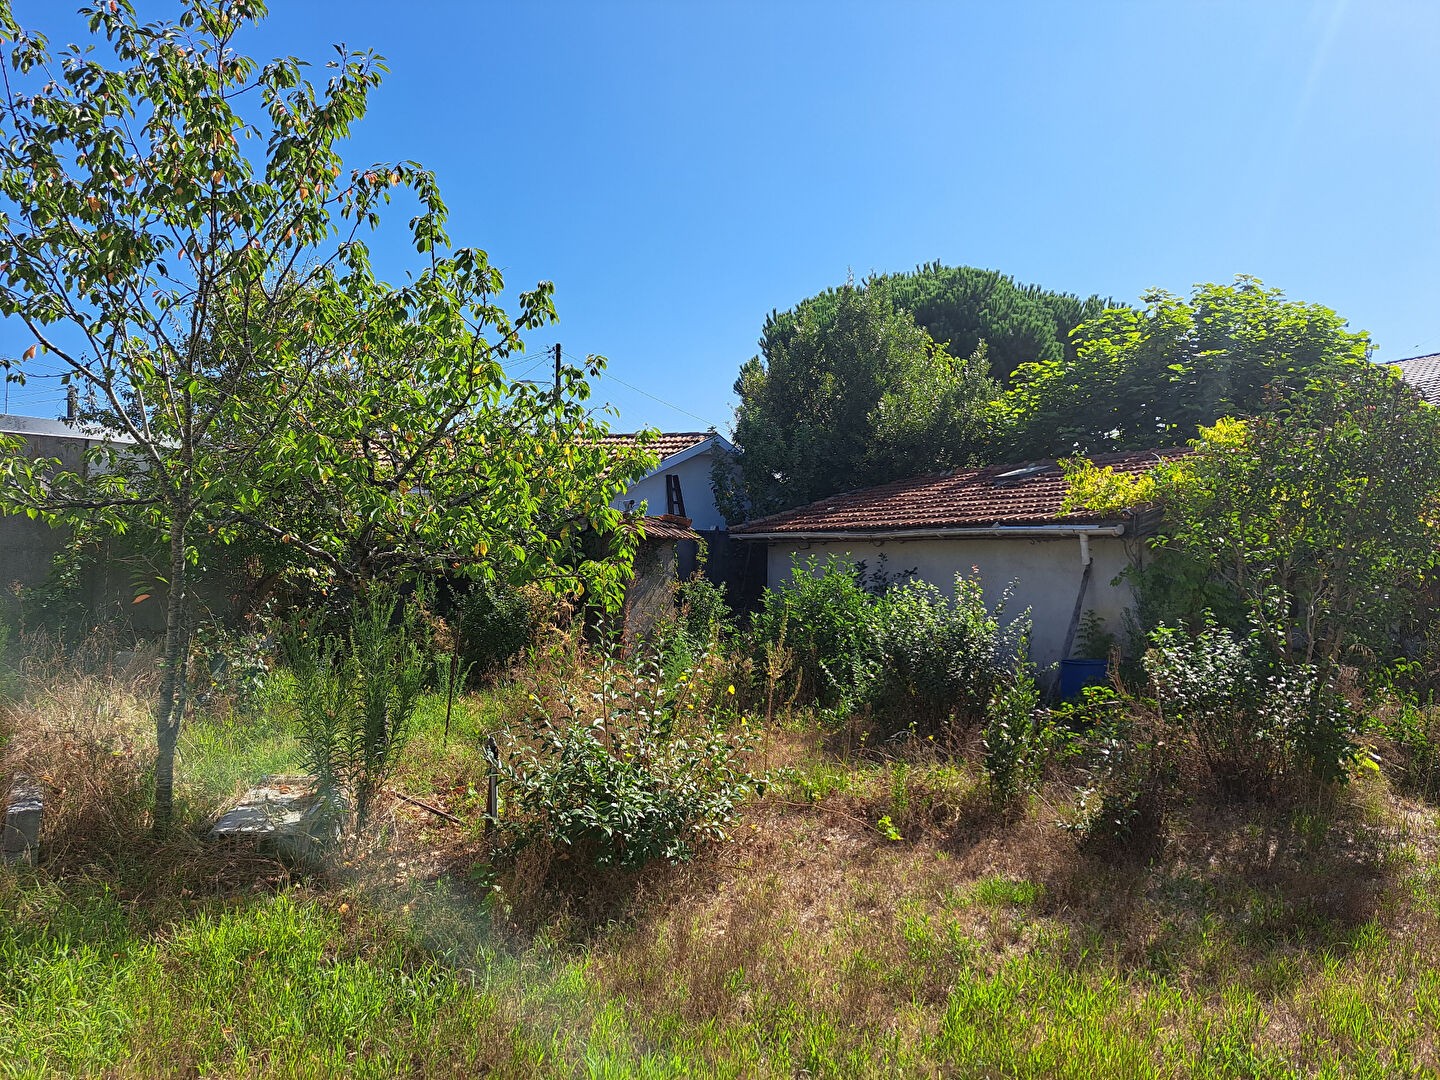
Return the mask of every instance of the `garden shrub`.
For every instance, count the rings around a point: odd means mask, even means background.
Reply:
[[[1145,664],[1162,718],[1186,732],[1201,767],[1224,788],[1254,794],[1272,793],[1280,782],[1305,774],[1322,781],[1341,781],[1356,753],[1357,717],[1337,688],[1334,676],[1307,664],[1285,664],[1276,660],[1256,634],[1242,637],[1210,621],[1196,634],[1166,627],[1155,630]]]
[[[370,807],[394,768],[407,737],[430,666],[415,643],[414,606],[407,606],[399,623],[395,624],[396,601],[373,597],[358,605],[348,635],[311,638],[296,634],[289,643],[289,656],[294,675],[297,734],[306,769],[317,779],[318,789],[339,810],[349,804],[358,833],[367,824]]]
[[[679,584],[675,590],[678,613],[677,623],[689,640],[697,646],[704,646],[719,638],[730,626],[730,611],[725,597],[726,587],[698,575]]]
[[[832,557],[822,562],[813,557],[792,567],[789,581],[780,589],[767,589],[751,622],[751,639],[761,663],[781,650],[788,651],[789,669],[787,673],[792,697],[832,707],[866,698],[880,661],[870,621],[877,598],[864,587],[862,566]]]
[[[1159,839],[1178,790],[1179,774],[1178,747],[1170,729],[1142,702],[1130,701],[1126,709],[1107,710],[1096,715],[1096,721],[1084,743],[1077,819],[1068,825],[1087,844],[1103,847],[1123,843],[1131,853],[1144,853]]]
[[[654,656],[621,658],[606,650],[596,670],[575,672],[546,709],[536,696],[536,708],[520,726],[506,759],[508,827],[516,832],[516,848],[537,840],[569,847],[596,865],[634,868],[658,859],[677,864],[692,858],[702,843],[727,840],[741,799],[761,783],[747,771],[747,760],[757,741],[752,726],[735,708],[732,685],[716,693],[702,670],[669,681]]]
[[[479,581],[460,602],[458,620],[460,656],[478,678],[492,678],[535,641],[540,622],[536,604],[528,592],[503,582]]]
[[[1426,797],[1433,796],[1440,787],[1440,711],[1432,701],[1423,704],[1411,694],[1395,697],[1388,715],[1381,721],[1381,730],[1390,740],[1396,752],[1393,756],[1391,774],[1399,789]]]
[[[881,660],[881,675],[872,691],[878,712],[901,720],[918,731],[954,719],[971,724],[984,720],[993,701],[1031,679],[1017,675],[1017,667],[1023,660],[1028,618],[1002,623],[1004,601],[992,612],[986,607],[980,582],[957,575],[953,597],[947,597],[932,584],[914,579],[892,587],[876,600],[870,622],[874,650]]]
[[[1003,806],[1031,793],[1038,784],[1050,741],[1050,726],[1047,714],[1039,708],[1040,694],[1031,673],[1021,670],[1005,685],[997,688],[988,706],[988,715],[983,733],[984,768],[989,783],[992,801]]]
[[[792,569],[791,579],[782,590],[767,592],[752,623],[751,640],[757,664],[774,679],[778,659],[784,659],[792,700],[812,701],[839,715],[864,709],[895,731],[934,732],[949,722],[982,723],[992,698],[1012,682],[1023,657],[1029,617],[1003,621],[1004,600],[993,612],[986,608],[980,583],[957,575],[953,597],[924,581],[865,574],[864,565],[832,560],[822,564],[813,559]]]
[[[198,703],[211,705],[216,697],[227,699],[239,710],[250,709],[264,692],[270,671],[273,642],[269,635],[257,630],[232,630],[215,620],[198,626],[192,634],[190,687]]]

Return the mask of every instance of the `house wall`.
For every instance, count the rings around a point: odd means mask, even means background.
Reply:
[[[1042,670],[1059,661],[1083,573],[1077,537],[1053,539],[993,538],[821,543],[770,543],[767,569],[770,588],[782,587],[789,578],[792,566],[814,555],[822,561],[829,556],[865,561],[869,570],[877,569],[883,554],[886,572],[893,575],[914,569],[916,576],[951,594],[957,572],[970,576],[978,571],[987,604],[998,604],[1007,585],[1013,581],[1016,589],[1006,611],[1013,617],[1030,608],[1033,627],[1030,644],[1032,659]],[[1102,616],[1109,632],[1120,633],[1125,610],[1134,602],[1129,583],[1113,581],[1130,564],[1122,539],[1102,537],[1089,540],[1094,563],[1083,607]]]
[[[635,509],[640,510],[642,502],[648,504],[648,508],[640,511],[654,516],[667,513],[665,476],[673,474],[679,476],[685,505],[685,515],[691,519],[693,528],[698,531],[726,528],[726,523],[716,505],[711,476],[713,452],[707,451],[685,460],[670,468],[662,467],[653,475],[645,478],[633,485],[611,505],[626,510],[633,501]]]

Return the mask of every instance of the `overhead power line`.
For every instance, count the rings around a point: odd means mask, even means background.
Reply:
[[[668,408],[697,420],[718,431],[721,426],[712,420],[694,413],[630,383],[607,370],[605,377]],[[563,354],[575,363],[580,364],[584,361],[567,352]]]

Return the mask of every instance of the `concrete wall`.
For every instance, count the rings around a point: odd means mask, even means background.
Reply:
[[[33,588],[42,584],[51,573],[54,557],[65,549],[70,531],[19,515],[0,515],[0,612],[13,619],[17,609],[16,587]],[[0,434],[23,438],[23,453],[32,458],[51,458],[60,460],[62,470],[87,473],[86,451],[103,440],[90,437],[60,420],[0,414]],[[157,593],[139,604],[134,604],[128,573],[106,558],[89,574],[85,583],[91,613],[111,619],[118,616],[139,631],[150,632],[163,626],[163,600]]]
[[[43,582],[50,572],[53,557],[65,547],[68,532],[21,515],[0,516],[0,589],[12,594],[14,585],[32,587]],[[92,442],[69,431],[58,433],[59,422],[10,417],[2,417],[0,421],[0,433],[21,436],[24,440],[23,454],[31,458],[59,458],[65,471],[85,472],[84,454]]]
[[[623,610],[623,636],[628,646],[651,633],[657,625],[674,616],[677,578],[677,540],[647,540],[636,553],[633,577],[626,591]]]
[[[816,543],[770,543],[768,553],[768,581],[771,588],[783,587],[794,564],[814,555],[823,561],[828,555],[866,562],[868,570],[876,570],[881,555],[886,556],[885,569],[891,576],[909,570],[951,595],[956,573],[980,577],[987,604],[994,606],[1012,580],[1016,587],[1007,610],[1011,618],[1030,608],[1032,617],[1031,658],[1042,670],[1060,659],[1083,571],[1078,539],[1009,539],[981,538],[870,542]],[[1120,633],[1124,611],[1134,603],[1129,583],[1111,584],[1129,564],[1122,539],[1091,538],[1090,549],[1094,564],[1083,607],[1100,615],[1111,633]]]
[[[653,515],[667,514],[666,493],[666,475],[679,476],[685,505],[685,515],[691,519],[693,528],[698,531],[726,528],[726,522],[716,506],[711,476],[713,450],[696,455],[670,468],[662,467],[653,475],[645,478],[633,485],[612,504],[617,508],[628,509],[632,502],[637,510],[643,502],[649,506],[643,512]]]

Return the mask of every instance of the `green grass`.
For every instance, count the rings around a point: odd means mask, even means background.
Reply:
[[[138,838],[129,857],[88,866],[72,854],[64,871],[0,868],[0,1075],[767,1077],[1376,1077],[1432,1075],[1440,1065],[1440,831],[1433,807],[1393,797],[1379,777],[1291,808],[1192,806],[1176,817],[1168,846],[1148,864],[1086,854],[1055,822],[1054,791],[1020,814],[992,810],[973,768],[922,760],[906,763],[835,760],[816,741],[776,747],[792,768],[770,798],[747,806],[736,841],[688,867],[609,875],[569,873],[568,893],[542,883],[568,864],[467,875],[483,850],[470,830],[453,830],[416,811],[422,840],[402,833],[395,852],[331,877],[292,883],[270,863],[225,857],[186,839],[161,846]],[[191,819],[259,775],[294,768],[298,751],[280,709],[198,718],[185,731],[180,770]],[[394,786],[433,799],[479,784],[483,736],[524,707],[522,690],[507,686],[461,700],[445,739],[443,698],[425,698]],[[901,823],[904,842],[888,842],[873,826],[882,813]],[[479,803],[456,795],[446,805],[469,820]],[[406,862],[450,845],[418,875]]]

